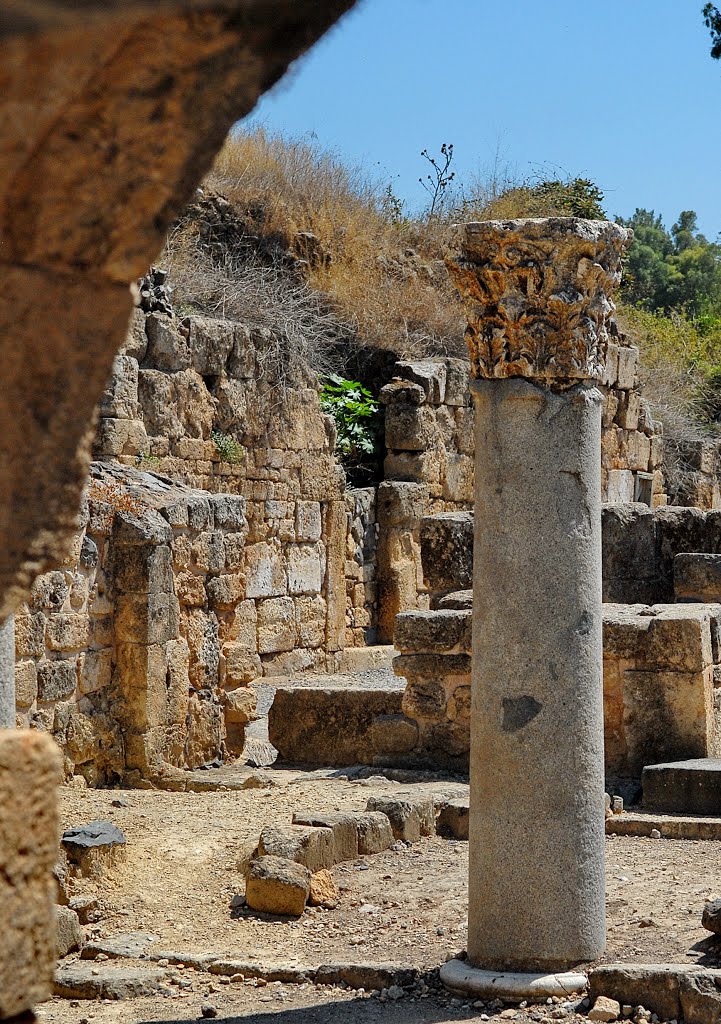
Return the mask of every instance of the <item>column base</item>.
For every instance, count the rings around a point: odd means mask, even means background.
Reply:
[[[440,968],[440,979],[449,990],[457,995],[499,999],[510,1002],[533,1001],[545,1000],[549,997],[568,997],[581,994],[586,990],[588,979],[584,973],[573,971],[557,973],[519,973],[486,970],[457,959],[451,959]]]

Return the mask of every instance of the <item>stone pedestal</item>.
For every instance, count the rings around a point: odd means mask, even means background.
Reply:
[[[16,723],[15,676],[15,640],[14,615],[9,615],[0,625],[0,728],[14,728]]]
[[[559,988],[578,989],[578,974],[544,976],[595,958],[604,950],[604,792],[601,618],[600,393],[595,384],[603,375],[613,291],[620,280],[620,259],[631,233],[611,223],[573,219],[553,219],[467,224],[463,256],[449,268],[467,309],[476,432],[468,963],[462,971],[447,964],[441,975],[450,987],[478,994],[484,991],[519,999]],[[526,992],[517,972],[529,972]],[[505,988],[497,972],[510,971]]]

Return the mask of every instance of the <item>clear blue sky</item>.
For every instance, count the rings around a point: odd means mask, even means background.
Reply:
[[[629,215],[637,205],[657,209],[671,225],[681,209],[697,209],[701,228],[713,239],[721,229],[718,174],[721,169],[721,63],[710,60],[708,35],[701,18],[702,0],[371,0],[363,0],[260,103],[248,121],[291,136],[315,136],[321,145],[393,182],[395,192],[416,207],[424,197],[417,178],[426,171],[419,152],[426,147],[437,152],[442,141],[453,142],[460,179],[493,166],[496,153],[523,177],[540,165],[557,172],[590,177],[606,191],[609,214]]]

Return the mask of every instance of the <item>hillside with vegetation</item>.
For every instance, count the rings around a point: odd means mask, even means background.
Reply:
[[[170,234],[165,255],[176,307],[272,327],[285,342],[270,358],[292,379],[295,364],[307,363],[326,381],[329,406],[341,379],[365,385],[364,416],[396,359],[446,355],[466,357],[463,314],[444,261],[459,250],[459,225],[466,221],[534,216],[608,217],[603,191],[588,179],[533,177],[524,180],[500,171],[462,184],[453,173],[453,147],[444,144],[437,155],[424,150],[418,164],[429,199],[425,210],[409,212],[390,187],[307,141],[290,141],[258,130],[230,137],[192,205]],[[721,420],[721,247],[699,233],[694,211],[683,211],[670,229],[654,211],[638,208],[631,218],[617,220],[634,229],[635,239],[627,261],[618,315],[621,327],[641,349],[645,392],[656,418],[663,422],[672,472],[684,473],[684,447],[695,438],[717,434]]]

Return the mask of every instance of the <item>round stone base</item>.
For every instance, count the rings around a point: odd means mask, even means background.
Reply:
[[[455,994],[483,999],[493,998],[513,1002],[546,1000],[549,996],[568,997],[583,993],[587,985],[586,974],[572,971],[560,973],[520,973],[493,971],[482,969],[460,960],[452,959],[440,967],[440,978],[444,985]]]

